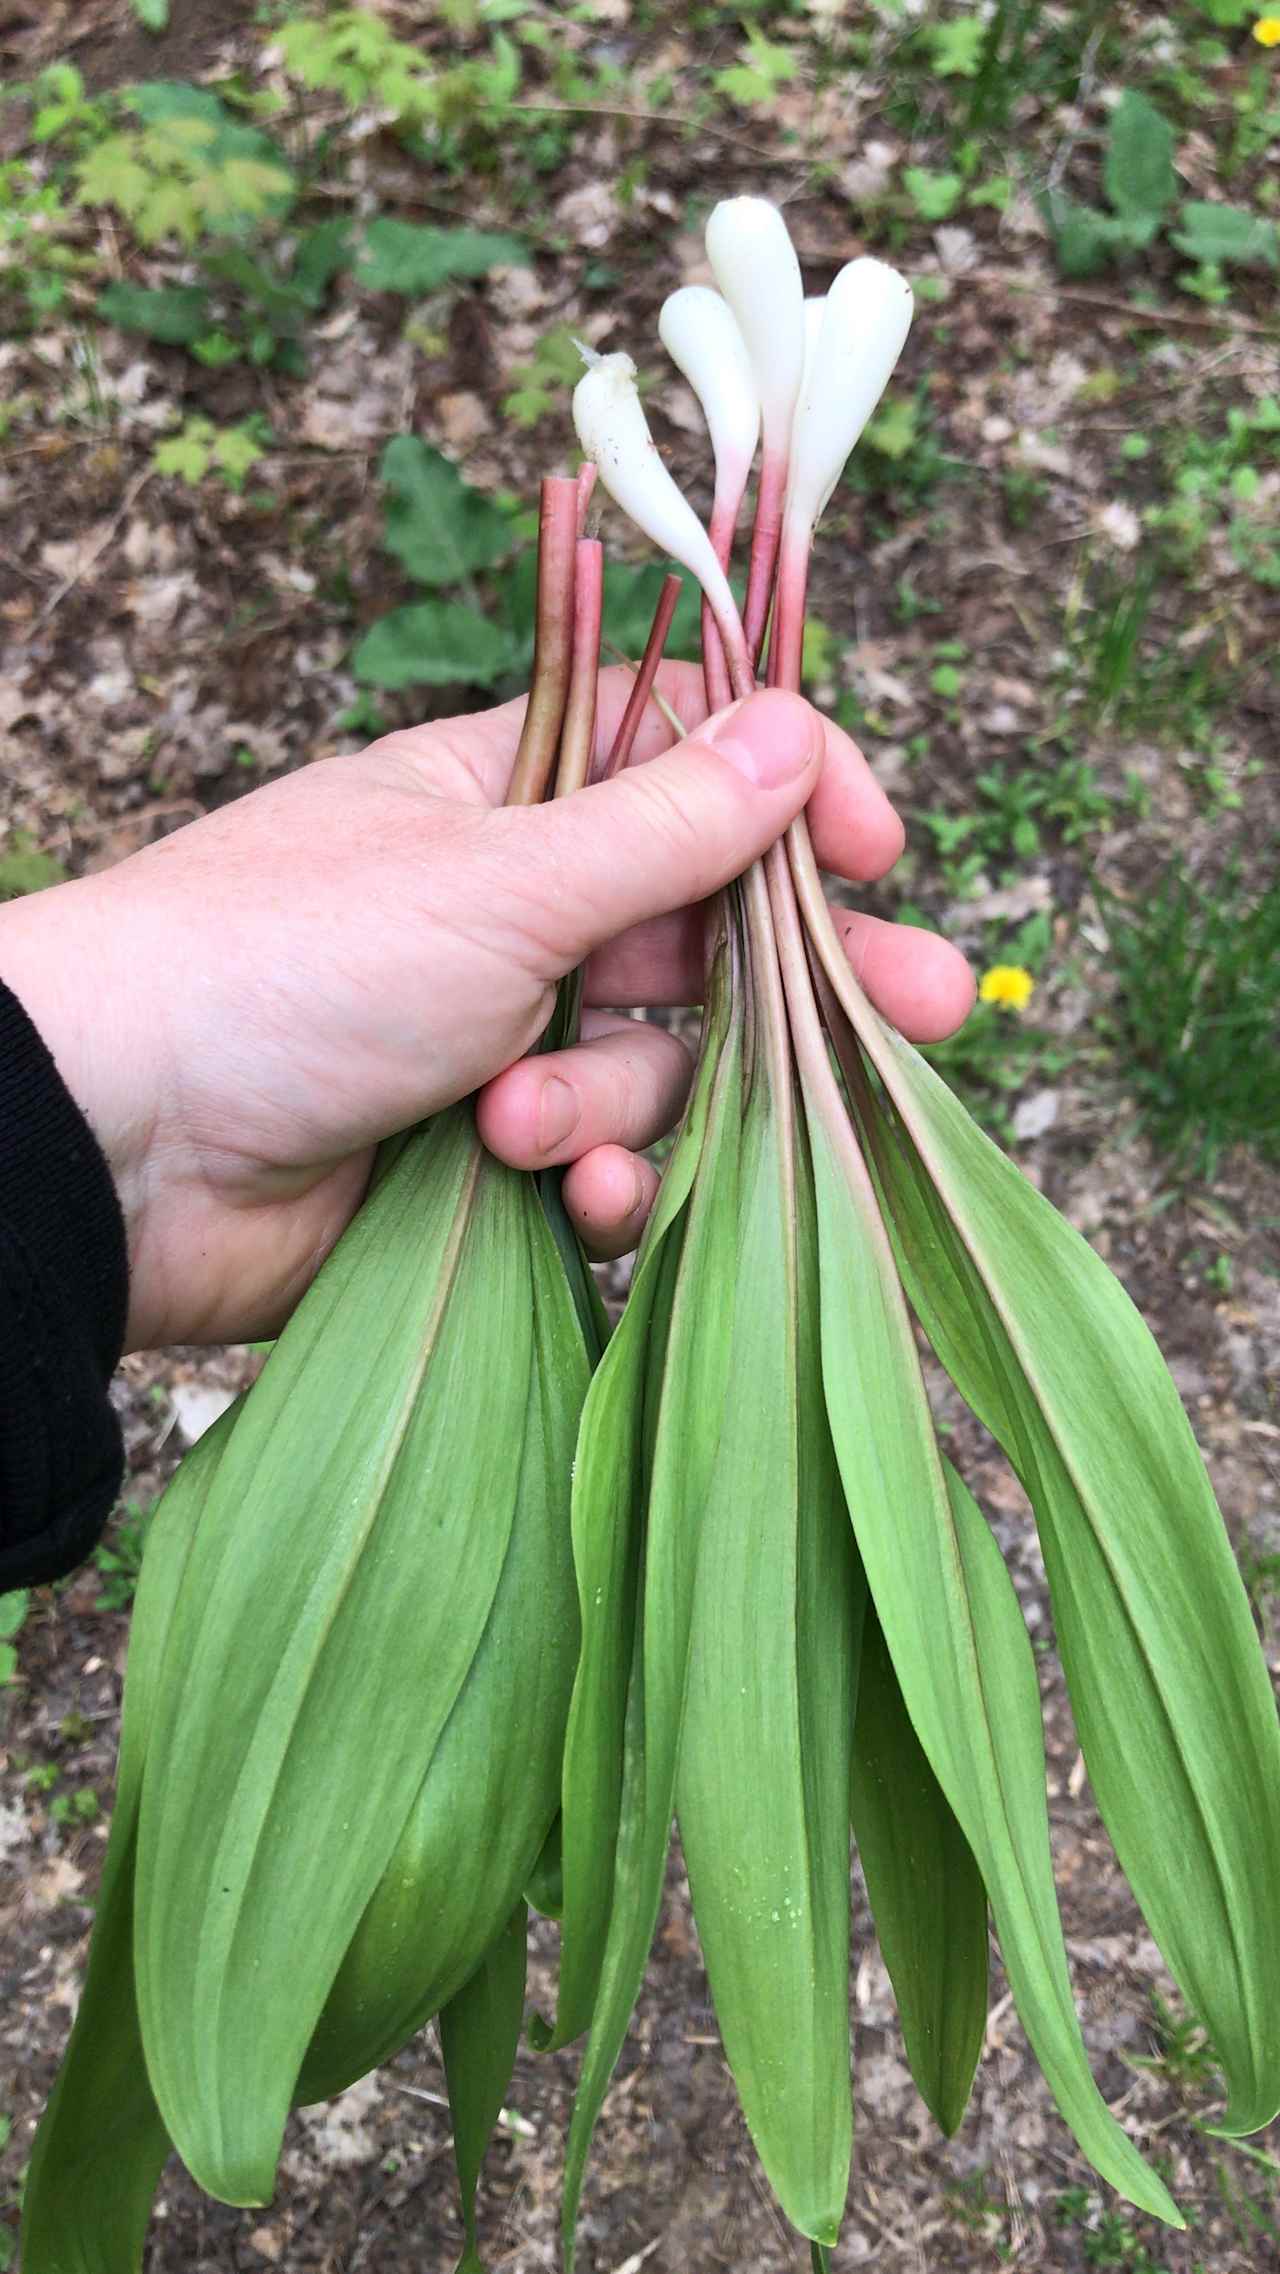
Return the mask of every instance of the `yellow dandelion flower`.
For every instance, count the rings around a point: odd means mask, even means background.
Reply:
[[[1253,29],[1253,37],[1261,45],[1268,48],[1280,46],[1280,15],[1266,15],[1254,22]]]
[[[1034,989],[1035,982],[1029,971],[1020,966],[998,965],[984,973],[980,982],[979,995],[981,1001],[1019,1012],[1026,1008]]]

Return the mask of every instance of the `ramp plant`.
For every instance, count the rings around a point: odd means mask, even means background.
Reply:
[[[984,2033],[989,1911],[1019,2015],[1062,2115],[1095,2169],[1132,2202],[1177,2226],[1175,2203],[1104,2104],[1087,2064],[1054,1892],[1039,1696],[1030,1642],[1002,1554],[970,1492],[940,1455],[921,1374],[917,1329],[1005,1452],[1034,1508],[1073,1712],[1101,1815],[1168,1968],[1212,2036],[1230,2086],[1224,2133],[1256,2130],[1280,2107],[1280,1960],[1272,1909],[1280,1866],[1280,1743],[1274,1702],[1229,1543],[1178,1395],[1141,1318],[1102,1261],[974,1124],[938,1076],[868,1005],[834,931],[803,820],[716,908],[698,1072],[621,1323],[588,1392],[578,1446],[573,1522],[584,1630],[565,1750],[563,1967],[551,2044],[587,2033],[565,2181],[565,2249],[570,2258],[587,2148],[644,1970],[674,1815],[724,2045],[759,2154],[785,2211],[821,2257],[838,2232],[849,2172],[848,1835],[851,1819],[917,2085],[944,2130],[962,2117]],[[812,530],[907,336],[910,291],[883,263],[855,260],[807,307],[780,215],[746,198],[715,209],[707,253],[758,384],[765,454],[743,622],[724,576],[738,458],[717,466],[712,536],[703,531],[652,446],[627,356],[593,359],[574,396],[579,437],[608,491],[700,581],[715,629],[704,650],[709,700],[749,693],[766,616],[770,683],[797,686]],[[728,428],[717,389],[738,385],[736,352],[705,375],[689,352],[689,304],[663,330],[704,402],[714,447]]]
[[[1155,1942],[1213,2043],[1230,2091],[1222,2132],[1255,2131],[1280,2109],[1280,1728],[1244,1592],[1189,1424],[1152,1338],[1117,1280],[864,997],[833,927],[804,819],[711,908],[699,1063],[619,1324],[606,1348],[596,1292],[551,1177],[536,1182],[489,1159],[465,1103],[384,1148],[373,1190],[242,1403],[183,1463],[154,1527],[136,1607],[115,1812],[84,1997],[33,2157],[23,2216],[26,2274],[136,2274],[155,2183],[172,2145],[205,2188],[236,2204],[268,2199],[289,2108],[342,2090],[438,2016],[466,2228],[465,2267],[478,2267],[475,2186],[523,2025],[526,1903],[561,1920],[557,2009],[529,2025],[537,2046],[584,2045],[566,2155],[563,2250],[570,2266],[589,2147],[647,1962],[676,1821],[723,2044],[765,2173],[820,2267],[838,2234],[851,2171],[850,1840],[856,1844],[914,2078],[945,2133],[962,2121],[986,2030],[989,1921],[1028,2041],[1083,2156],[1126,2199],[1179,2226],[1171,2194],[1107,2106],[1089,2069],[1055,1894],[1036,1661],[1008,1569],[978,1503],[939,1449],[921,1367],[924,1340],[1006,1456],[1032,1503],[1073,1715],[1100,1812]],[[674,293],[659,329],[704,407],[714,455],[713,513],[705,529],[654,448],[626,354],[590,355],[573,404],[587,467],[543,484],[534,680],[510,798],[568,792],[591,778],[604,556],[582,527],[594,478],[702,587],[706,697],[715,709],[767,682],[797,687],[812,533],[906,341],[911,293],[883,263],[855,259],[810,300],[781,215],[759,199],[731,199],[712,213],[706,247],[716,283]],[[652,688],[680,582],[669,576],[604,773],[624,763]],[[763,447],[742,617],[727,575],[757,442]],[[566,982],[548,1041],[575,1033],[579,985]]]
[[[371,1193],[281,1336],[253,1390],[184,1463],[157,1516],[136,1612],[115,1816],[84,2001],[36,2147],[25,2203],[24,2263],[30,2274],[122,2274],[139,2266],[151,2196],[171,2145],[206,2189],[234,2204],[268,2201],[289,2107],[342,2092],[440,2013],[468,2223],[487,2126],[500,2103],[523,2011],[524,1892],[557,1813],[561,1744],[578,1640],[568,1498],[577,1421],[603,1318],[556,1187],[506,1169],[483,1149],[465,1103],[384,1148]],[[570,732],[583,729],[571,642],[580,485],[556,478],[544,489],[537,680],[512,795],[539,798]],[[577,615],[589,638],[591,704],[600,626],[589,599]],[[577,1022],[569,989],[553,1022],[557,1040]]]

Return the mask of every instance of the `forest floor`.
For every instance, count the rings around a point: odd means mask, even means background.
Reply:
[[[184,255],[138,244],[108,205],[72,215],[66,241],[87,255],[60,298],[23,302],[12,249],[0,285],[0,894],[103,868],[269,778],[399,724],[489,699],[466,687],[375,689],[352,674],[355,643],[413,588],[383,544],[382,449],[406,431],[437,445],[477,488],[532,501],[541,473],[573,465],[564,337],[629,348],[655,373],[660,300],[702,269],[700,222],[717,195],[763,189],[783,200],[812,290],[866,242],[909,268],[921,305],[890,410],[834,507],[814,562],[809,686],[854,730],[908,823],[908,858],[864,904],[942,928],[979,966],[1025,965],[1037,984],[1024,1015],[985,1011],[941,1063],[1023,1166],[1120,1274],[1168,1357],[1225,1513],[1274,1671],[1280,1672],[1273,1594],[1280,1571],[1280,1182],[1275,1064],[1256,1063],[1271,1100],[1271,1157],[1235,1144],[1179,1173],[1142,1124],[1111,927],[1147,923],[1170,864],[1249,899],[1275,870],[1280,461],[1274,274],[1246,266],[1187,290],[1187,261],[1163,233],[1138,259],[1064,282],[1042,209],[1045,186],[1098,202],[1109,102],[1137,86],[1176,123],[1180,195],[1248,203],[1274,163],[1278,123],[1255,76],[1268,58],[1229,3],[1159,37],[1142,9],[1045,8],[984,117],[911,8],[529,8],[385,6],[382,19],[439,65],[550,26],[578,76],[557,76],[530,37],[519,92],[489,90],[446,162],[409,150],[378,109],[319,99],[335,150],[307,175],[312,214],[393,215],[523,234],[533,259],[408,299],[341,273],[305,325],[302,362],[207,361],[96,317],[100,285],[189,281]],[[1074,1983],[1098,2084],[1184,2208],[1187,2233],[1171,2234],[1104,2195],[1051,2105],[996,1967],[986,2055],[959,2134],[941,2141],[914,2090],[861,1890],[855,1898],[856,2166],[836,2272],[1114,2267],[1124,2274],[1227,2274],[1280,2264],[1280,2127],[1242,2148],[1207,2132],[1222,2104],[1211,2050],[1181,2010],[1097,1819],[1054,1650],[1045,1575],[1024,1499],[989,1442],[938,1377],[938,1416],[1009,1560],[1038,1651],[1055,1859]],[[108,1821],[137,1532],[179,1455],[261,1362],[250,1350],[180,1350],[126,1360],[117,1379],[131,1472],[105,1557],[29,1603],[0,1710],[0,2268],[12,2262],[19,2180],[76,2003]],[[593,2274],[802,2264],[751,2150],[721,2055],[679,1861],[674,1861],[645,1994],[596,2138],[580,2261]],[[275,2203],[252,2213],[214,2205],[171,2168],[148,2245],[149,2274],[446,2269],[460,2244],[441,2063],[429,2033],[339,2102],[293,2119]],[[174,2],[169,30],[148,34],[126,0],[13,0],[0,13],[0,72],[13,81],[71,62],[89,99],[138,79],[213,82],[249,95],[283,85],[268,21],[306,11]],[[522,2054],[482,2195],[488,2264],[520,2274],[556,2264],[558,2183],[576,2059]],[[156,444],[197,418],[249,440],[241,481],[161,471]],[[672,469],[705,498],[706,460],[692,397],[666,379],[647,398]],[[556,1935],[537,1927],[534,2002],[551,2005]],[[314,132],[315,102],[289,85],[291,154]],[[0,124],[0,165],[26,151],[29,109]],[[632,560],[637,548],[608,513],[609,546]]]

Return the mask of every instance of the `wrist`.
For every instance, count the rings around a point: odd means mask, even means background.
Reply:
[[[107,1162],[125,1220],[131,1268],[137,1251],[160,1086],[153,1069],[155,1038],[147,1034],[137,995],[144,976],[119,970],[119,946],[102,905],[101,880],[91,877],[0,905],[0,978],[18,999],[51,1054],[63,1083],[88,1123]]]

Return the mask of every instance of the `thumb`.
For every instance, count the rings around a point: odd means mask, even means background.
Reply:
[[[535,937],[556,977],[634,924],[700,900],[741,873],[778,838],[809,798],[819,775],[825,738],[820,717],[800,695],[763,689],[719,714],[684,742],[640,766],[546,806],[509,809],[506,817],[524,833],[522,874],[540,894]]]

